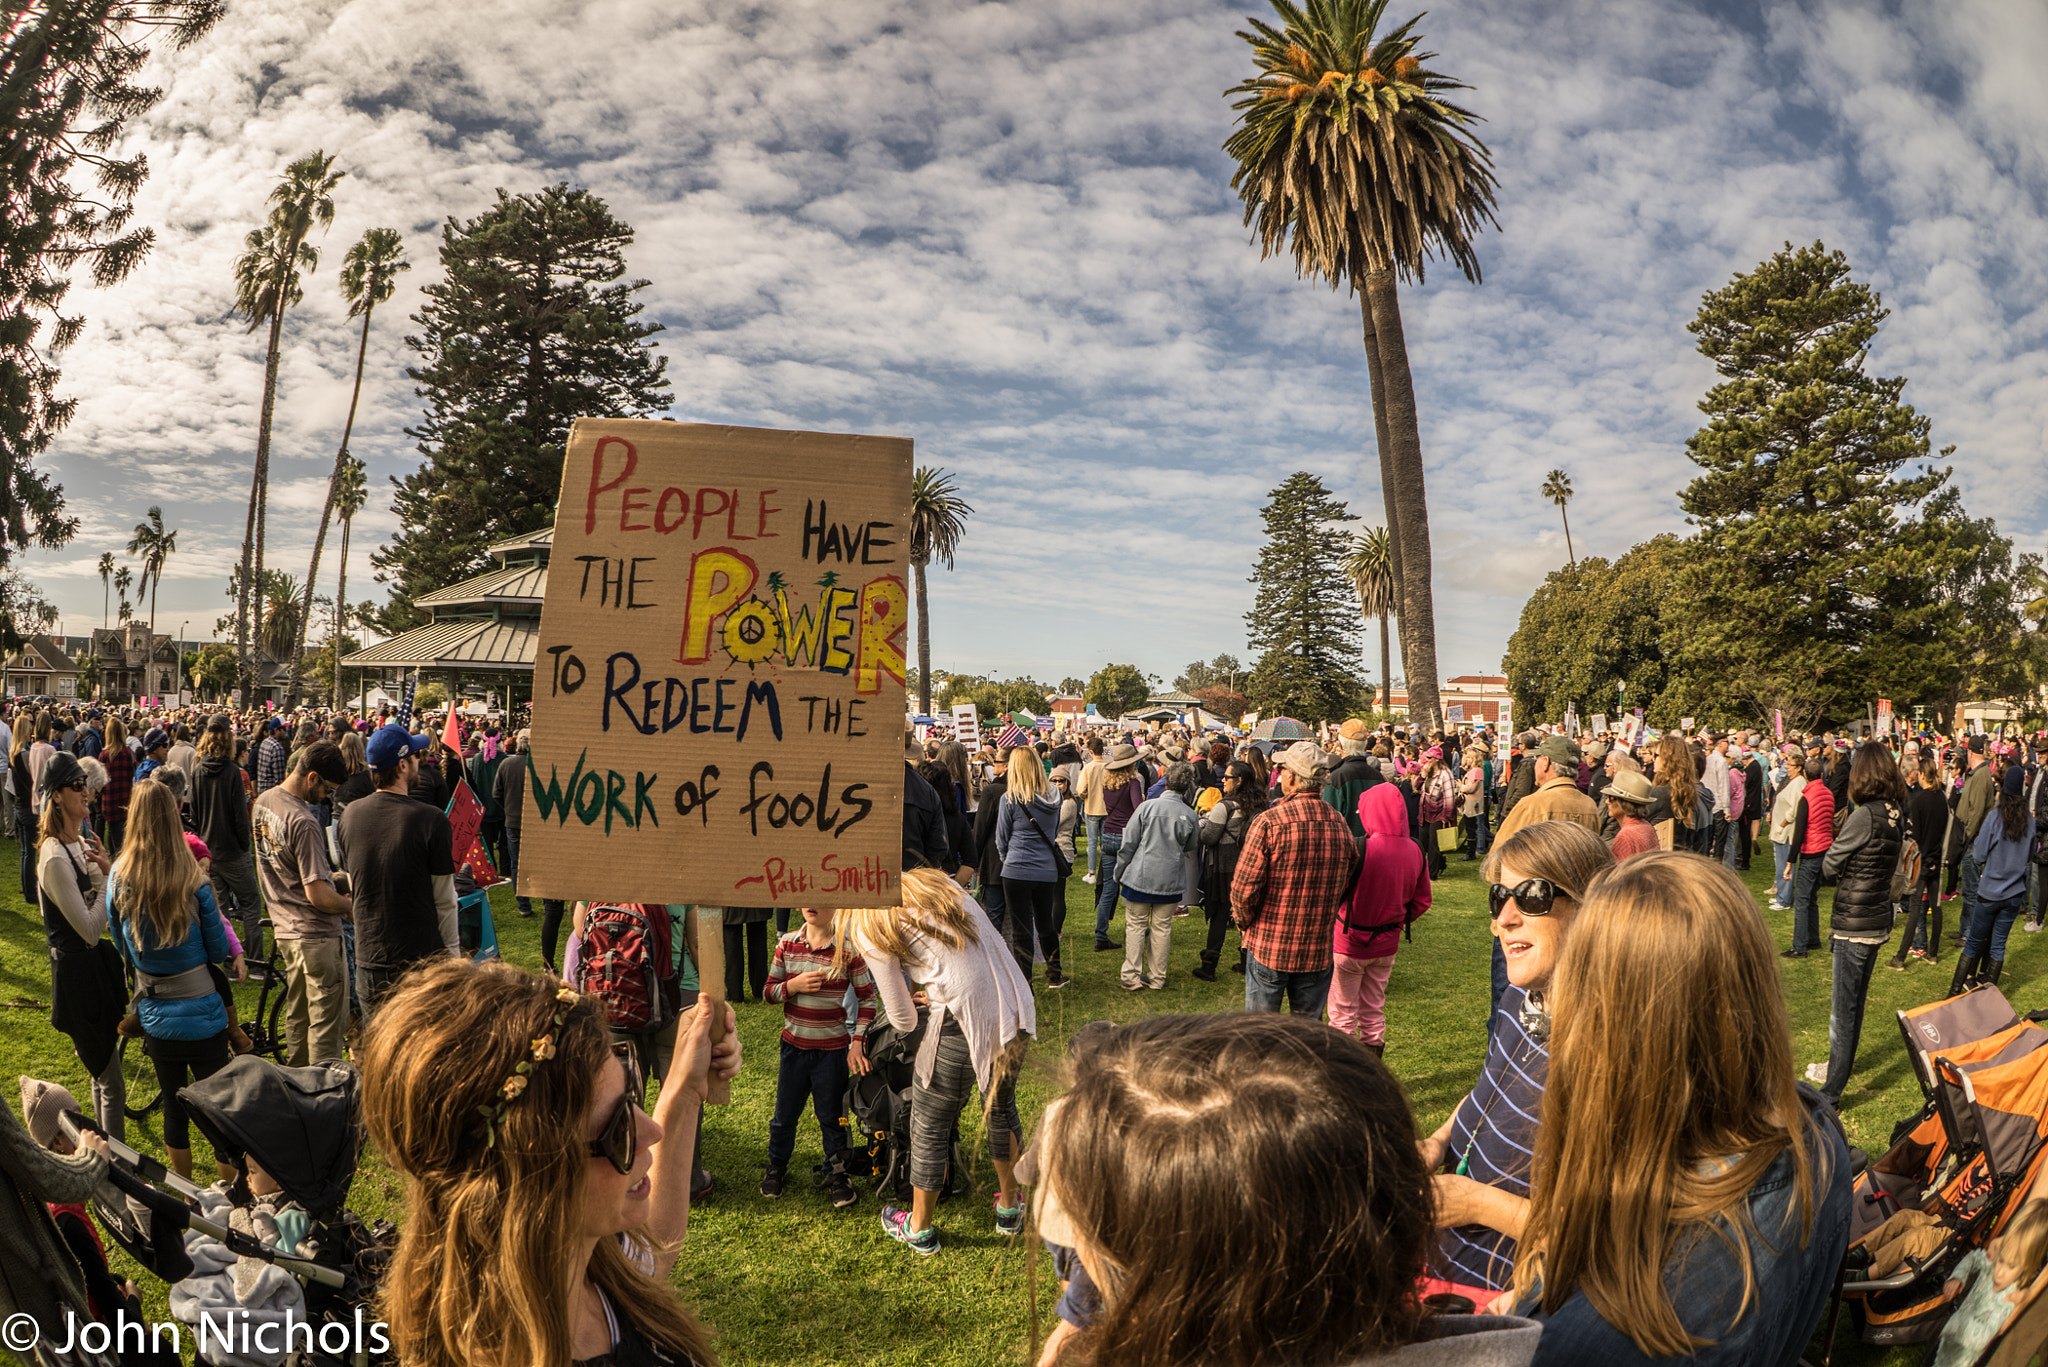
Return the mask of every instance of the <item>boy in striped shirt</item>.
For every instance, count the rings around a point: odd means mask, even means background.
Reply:
[[[775,1109],[770,1125],[768,1166],[760,1187],[763,1197],[780,1197],[786,1183],[786,1169],[794,1149],[796,1129],[807,1096],[812,1102],[822,1131],[829,1197],[836,1208],[850,1207],[858,1198],[845,1173],[846,1136],[842,1118],[849,1071],[868,1072],[862,1044],[875,1014],[875,987],[861,956],[848,950],[843,968],[835,971],[834,914],[830,909],[802,909],[803,924],[777,940],[763,996],[766,1002],[783,1004],[784,1016]],[[843,1002],[850,985],[859,1012],[850,1032]]]

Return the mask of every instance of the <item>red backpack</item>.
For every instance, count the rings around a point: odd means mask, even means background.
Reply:
[[[586,912],[576,988],[597,997],[602,1002],[609,1025],[619,1030],[642,1030],[662,1025],[678,1011],[680,1000],[672,947],[672,921],[665,906],[658,904],[593,904]]]

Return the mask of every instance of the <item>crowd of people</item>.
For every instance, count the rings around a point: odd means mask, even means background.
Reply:
[[[977,1094],[995,1177],[994,1230],[1045,1240],[1063,1292],[1042,1362],[1109,1363],[1289,1363],[1795,1363],[1817,1324],[1848,1242],[1851,1154],[1839,1121],[1873,969],[1939,960],[1946,902],[1959,901],[1950,994],[2001,977],[2012,927],[2041,928],[2048,752],[1979,736],[1774,739],[1713,731],[1638,739],[1380,725],[1354,719],[1292,745],[1178,731],[1061,733],[971,750],[943,736],[905,733],[903,877],[896,905],[861,909],[725,908],[725,999],[778,1005],[783,1020],[761,1195],[782,1197],[804,1108],[820,1123],[830,1203],[853,1206],[841,1116],[880,1032],[912,1042],[905,1202],[880,1208],[882,1232],[921,1258],[943,1250],[937,1215],[965,1106]],[[162,1134],[173,1167],[193,1170],[177,1089],[249,1047],[231,984],[266,956],[284,977],[288,1063],[356,1062],[369,1138],[407,1183],[407,1216],[380,1304],[404,1363],[711,1363],[712,1334],[662,1285],[712,1180],[700,1157],[703,1104],[744,1066],[732,1007],[700,996],[685,907],[545,902],[540,974],[465,954],[447,799],[464,782],[485,807],[481,840],[501,872],[515,875],[525,783],[520,732],[488,721],[432,739],[393,719],[61,708],[13,708],[0,720],[24,898],[41,912],[52,963],[52,1025],[72,1040],[102,1129],[124,1134],[120,1037],[141,1035],[166,1099]],[[1454,859],[1479,863],[1492,938],[1487,1042],[1469,1094],[1425,1136],[1388,1065],[1387,991],[1402,942]],[[1087,1026],[1071,1039],[1061,1095],[1027,1128],[1014,1084],[1039,1027],[1034,980],[1056,991],[1082,971],[1064,930],[1073,878],[1093,888],[1092,946],[1125,992],[1163,990],[1177,921],[1202,917],[1198,980],[1242,973],[1244,1011]],[[1793,1056],[1776,942],[1740,875],[1767,850],[1795,961],[1827,946],[1834,964],[1828,1056],[1801,1071]]]

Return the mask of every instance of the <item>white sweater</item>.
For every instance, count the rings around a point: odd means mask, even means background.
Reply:
[[[985,1090],[992,1085],[995,1056],[1018,1034],[1035,1034],[1035,1002],[1006,942],[977,901],[963,892],[962,899],[978,932],[977,942],[952,950],[913,929],[907,935],[912,957],[903,962],[854,936],[849,937],[873,976],[885,1013],[894,1027],[906,1032],[917,1027],[911,980],[923,987],[932,1012],[915,1064],[915,1077],[920,1085],[929,1085],[937,1044],[947,1013],[956,1017],[968,1043],[978,1083]]]

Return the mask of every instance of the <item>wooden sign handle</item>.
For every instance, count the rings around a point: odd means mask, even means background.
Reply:
[[[714,1048],[724,1037],[725,964],[724,907],[694,906],[691,922],[699,981],[699,1002],[709,1000],[713,1005],[710,1042]],[[710,1104],[725,1105],[731,1103],[730,1081],[713,1077],[706,1098]]]

